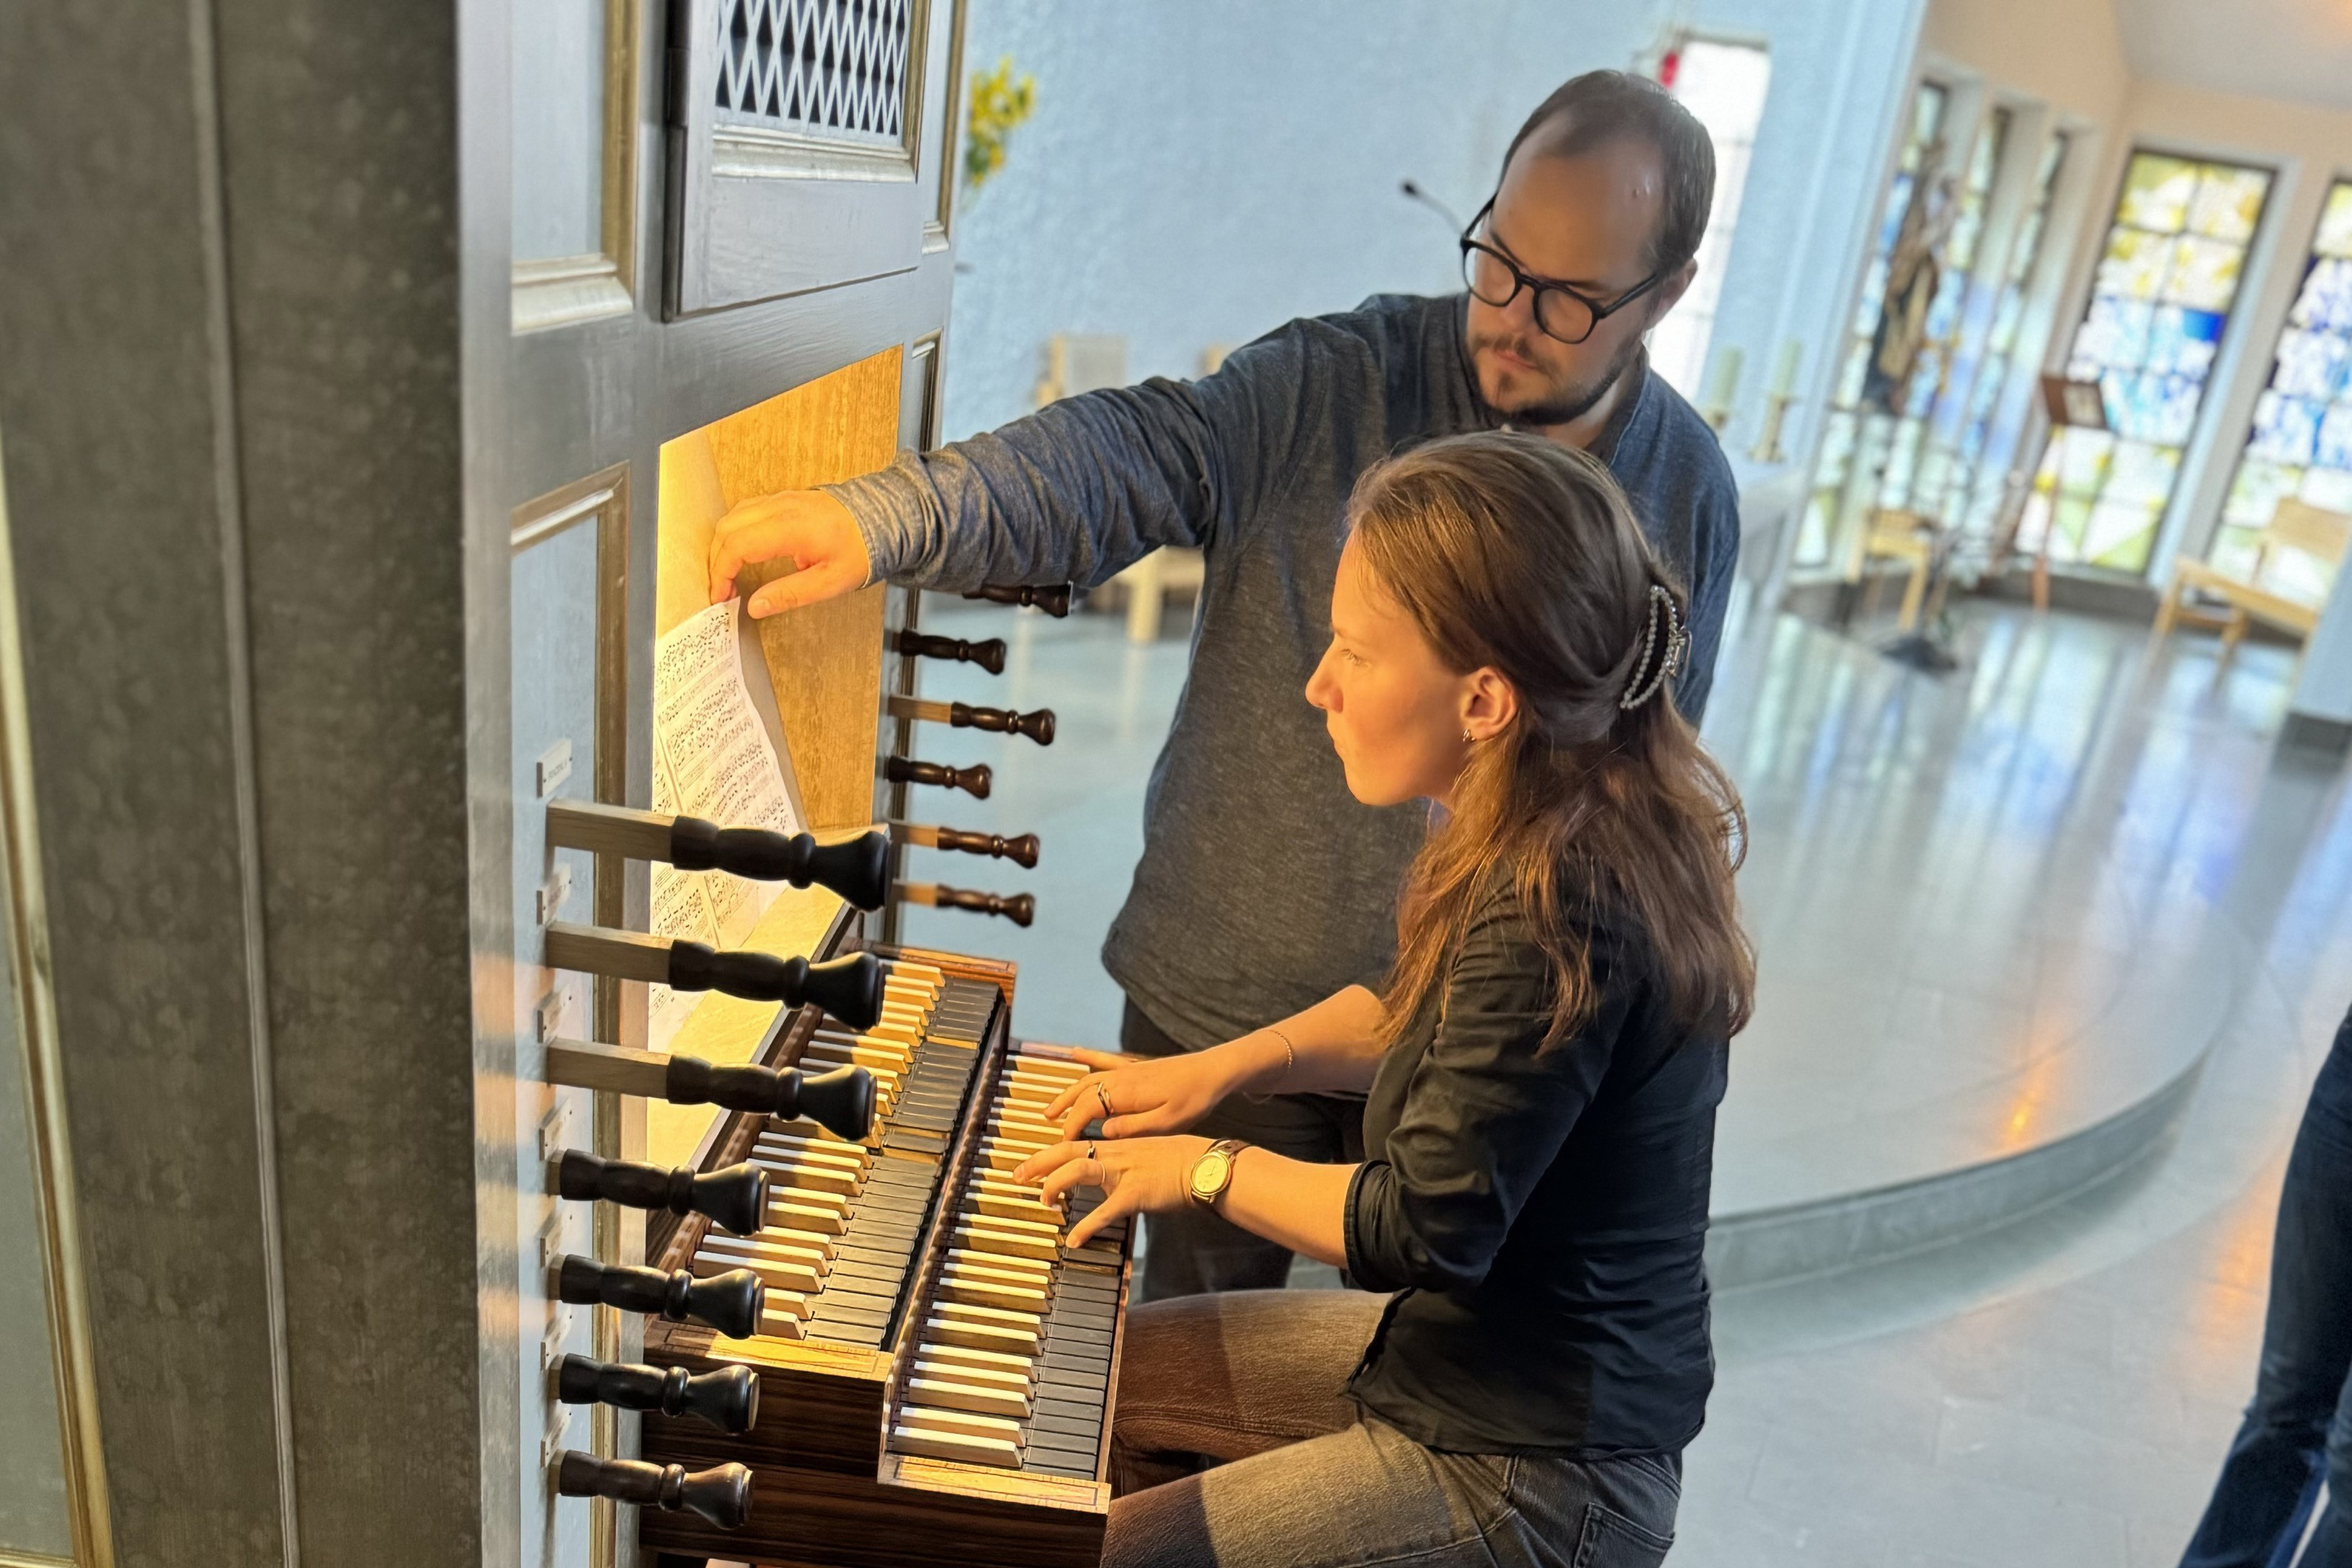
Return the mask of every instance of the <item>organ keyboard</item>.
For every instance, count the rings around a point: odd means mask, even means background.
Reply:
[[[1011,966],[940,953],[883,950],[886,999],[880,1022],[861,1031],[804,1010],[784,1037],[782,1053],[801,1068],[865,1067],[876,1079],[876,1123],[865,1141],[741,1114],[709,1152],[712,1165],[742,1160],[769,1177],[768,1224],[751,1236],[731,1236],[695,1215],[648,1242],[649,1259],[706,1278],[749,1269],[767,1290],[756,1331],[738,1338],[696,1323],[649,1323],[646,1361],[692,1376],[739,1366],[757,1373],[765,1421],[732,1435],[688,1418],[647,1412],[643,1440],[646,1459],[695,1471],[736,1461],[753,1472],[752,1500],[741,1528],[722,1531],[688,1510],[641,1518],[643,1542],[666,1552],[835,1568],[921,1563],[1094,1564],[1109,1494],[1105,1469],[1129,1266],[1130,1227],[1119,1224],[1075,1250],[1063,1238],[1096,1199],[1089,1191],[1064,1213],[1008,1174],[1029,1153],[1059,1139],[1044,1109],[1083,1069],[1059,1048],[1013,1043],[1008,1030]]]

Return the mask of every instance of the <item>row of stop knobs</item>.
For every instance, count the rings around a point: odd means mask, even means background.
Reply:
[[[898,695],[889,699],[889,710],[895,718],[942,722],[951,727],[1024,735],[1042,746],[1053,743],[1055,716],[1046,709],[1027,713]],[[1003,638],[970,640],[901,629],[890,635],[889,648],[905,658],[924,658],[971,664],[995,676],[1003,673],[1008,649]],[[1034,898],[1029,894],[1003,895],[937,885],[909,883],[896,889],[907,902],[1004,917],[1025,928],[1034,920]],[[996,856],[1034,869],[1039,844],[1034,833],[1011,837],[945,827],[902,828],[900,837],[918,846]],[[892,784],[931,786],[961,790],[977,799],[987,800],[992,788],[992,771],[984,763],[962,767],[893,755],[884,760],[883,775]],[[1056,618],[1068,614],[1072,589],[1067,584],[1041,586],[990,586],[964,596],[1017,606],[1034,606]]]
[[[767,1172],[744,1163],[713,1172],[605,1159],[586,1151],[565,1151],[550,1171],[559,1198],[701,1215],[740,1236],[760,1230],[768,1209],[770,1184]],[[717,1068],[692,1058],[674,1057],[663,1067],[661,1081],[631,1085],[678,1103],[718,1103],[729,1109],[814,1121],[845,1139],[859,1140],[869,1131],[874,1102],[871,1076],[856,1067],[813,1074],[749,1066]],[[732,1338],[748,1338],[756,1331],[764,1304],[764,1284],[749,1269],[697,1279],[691,1272],[605,1264],[584,1257],[563,1256],[553,1262],[551,1293],[565,1304],[597,1305],[708,1325]],[[603,1363],[577,1354],[564,1356],[554,1368],[554,1396],[564,1404],[597,1404],[697,1418],[731,1435],[749,1431],[758,1419],[759,1384],[752,1369],[741,1365],[692,1375],[681,1368]],[[740,1528],[750,1518],[752,1472],[737,1462],[690,1472],[681,1466],[609,1458],[568,1449],[556,1461],[556,1485],[561,1495],[606,1498],[644,1507],[688,1510],[725,1529]]]

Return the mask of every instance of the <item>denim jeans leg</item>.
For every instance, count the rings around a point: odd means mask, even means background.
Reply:
[[[2337,1479],[2335,1497],[2303,1562],[2306,1568],[2352,1568],[2352,1415],[2345,1410],[2352,1393],[2352,1015],[2348,1015],[2315,1085],[2288,1164],[2278,1216],[2260,1373],[2255,1395],[2231,1446],[2204,1516],[2181,1561],[2183,1568],[2287,1568],[2331,1467]]]

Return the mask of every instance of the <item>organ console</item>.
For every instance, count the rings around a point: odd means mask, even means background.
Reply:
[[[351,47],[307,48],[300,70],[266,28],[108,59],[32,7],[51,70],[0,120],[76,125],[110,96],[200,100],[273,123],[326,112],[328,134],[268,138],[227,162],[152,146],[171,117],[142,121],[134,139],[158,202],[86,183],[94,232],[152,235],[160,244],[87,246],[0,187],[12,234],[44,235],[40,290],[0,290],[10,326],[35,296],[100,303],[208,253],[227,199],[266,264],[218,279],[235,328],[182,342],[94,308],[88,344],[18,332],[8,436],[54,478],[26,488],[11,461],[26,610],[74,601],[157,539],[200,540],[221,490],[221,454],[244,454],[257,482],[231,488],[250,548],[223,588],[192,555],[187,621],[102,638],[107,657],[58,656],[73,617],[27,616],[37,658],[0,645],[12,740],[0,786],[16,950],[58,956],[20,977],[37,1099],[34,1268],[60,1385],[27,1396],[70,1419],[37,1491],[72,1503],[72,1557],[231,1561],[299,1541],[317,1561],[421,1568],[456,1557],[561,1568],[625,1568],[659,1553],[813,1567],[1093,1563],[1108,1493],[1102,1454],[1117,1386],[1127,1231],[1067,1248],[1067,1216],[1005,1173],[1037,1141],[1039,1096],[1076,1069],[1013,1035],[1014,970],[997,961],[884,940],[925,906],[1028,921],[1029,895],[941,887],[922,859],[938,852],[1035,866],[1035,833],[916,824],[910,789],[988,798],[994,749],[1053,739],[1054,717],[925,690],[960,664],[1002,674],[1005,639],[921,626],[923,597],[880,584],[758,621],[714,609],[707,574],[717,525],[754,496],[847,480],[936,441],[952,280],[963,0],[356,8]],[[173,1421],[97,1420],[96,1360],[120,1358],[121,1388],[171,1388]],[[155,1313],[156,1290],[82,1289],[121,1260],[241,1309]],[[165,480],[128,500],[93,429],[136,443]],[[128,1119],[91,1088],[144,1079],[171,1093],[173,1115]],[[1066,615],[1068,584],[990,585],[977,599]],[[362,1376],[337,1375],[355,1295],[370,1303]],[[158,783],[117,742],[197,759]],[[148,1203],[141,1173],[168,1169],[189,1201]],[[117,779],[122,790],[41,793],[39,776]],[[162,505],[205,526],[124,529]],[[414,134],[334,133],[332,111]],[[191,1453],[187,1431],[252,1434]]]

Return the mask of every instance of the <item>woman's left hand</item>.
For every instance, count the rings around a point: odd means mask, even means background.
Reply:
[[[1041,1185],[1046,1201],[1060,1205],[1072,1186],[1089,1185],[1104,1191],[1104,1200],[1072,1229],[1064,1245],[1080,1247],[1104,1227],[1131,1215],[1178,1210],[1190,1203],[1189,1180],[1192,1166],[1213,1146],[1210,1140],[1188,1135],[1061,1142],[1037,1152],[1013,1171],[1015,1181]]]

